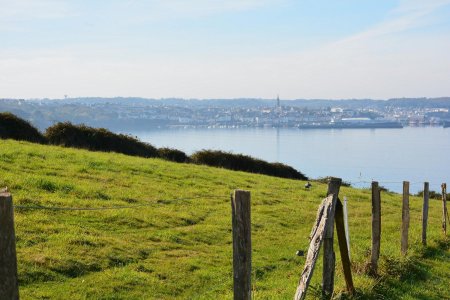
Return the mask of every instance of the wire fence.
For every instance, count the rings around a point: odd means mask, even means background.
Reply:
[[[379,186],[385,190],[389,192],[402,193],[403,183],[405,181],[390,181],[388,180],[384,181],[361,179],[363,180],[348,180],[343,182],[350,184],[352,187],[366,189],[370,189],[373,181],[378,182]],[[408,181],[411,188],[411,195],[419,195],[424,189],[424,183],[427,181]],[[439,191],[442,183],[440,182],[429,182],[430,191]]]
[[[188,201],[200,199],[220,199],[222,200],[229,199],[228,195],[217,195],[206,195],[176,198],[157,199],[145,200],[147,203],[142,203],[130,205],[119,205],[104,207],[78,207],[56,206],[34,205],[13,205],[14,209],[25,210],[38,210],[61,211],[97,211],[110,210],[131,209],[135,209],[145,207],[157,206],[157,205],[174,203],[182,201]],[[348,181],[344,181],[355,187],[361,187],[361,185],[367,185],[368,189],[372,183],[372,180],[362,179],[364,180]],[[403,184],[403,181],[377,181],[380,185],[387,184]],[[278,194],[263,193],[263,197],[279,197]],[[425,183],[418,181],[416,182],[410,182],[409,185],[422,185]],[[441,185],[436,183],[430,183],[430,185]],[[292,193],[297,190],[291,189]]]
[[[185,197],[181,198],[163,199],[157,199],[147,200],[146,199],[147,203],[143,203],[131,205],[120,205],[104,207],[70,207],[54,206],[32,205],[13,205],[14,209],[33,210],[38,210],[61,211],[94,211],[109,210],[130,209],[134,209],[144,207],[149,207],[158,205],[165,204],[173,203],[181,201],[188,201],[202,199],[219,199],[223,200],[229,198],[222,195],[204,195],[206,196]]]
[[[363,180],[359,181],[344,181],[351,184],[362,184],[360,183],[367,184],[371,184],[372,182],[372,181],[366,180]],[[403,184],[403,181],[381,181],[373,180],[373,181],[377,181],[380,184]],[[425,183],[422,181],[419,181],[415,182],[409,182],[410,185],[422,185]],[[439,185],[442,183],[435,183],[429,182],[430,185]]]
[[[81,207],[59,206],[31,205],[13,205],[14,209],[25,210],[37,210],[60,211],[97,211],[110,210],[131,209],[135,209],[145,207],[153,207],[155,206],[194,200],[205,200],[212,199],[223,200],[230,199],[230,196],[225,194],[206,194],[204,195],[196,195],[188,197],[171,198],[149,199],[142,199],[143,203],[138,203],[127,205],[117,205],[98,207]],[[258,198],[261,197],[273,197],[281,200],[281,199],[279,194],[262,192],[259,196],[258,194],[254,195]],[[371,184],[373,181],[365,180],[360,180],[358,181],[349,181],[347,182],[353,185],[356,184]],[[248,220],[246,223],[249,229],[246,231],[251,233],[250,228],[251,221],[250,218],[250,205],[247,205],[245,209],[249,211],[247,216]],[[378,181],[379,184],[403,184],[403,181]],[[241,220],[244,218],[237,218],[232,219],[233,227],[233,231],[235,228],[239,228],[240,224],[234,224],[235,220]],[[292,193],[300,191],[301,187],[299,185],[298,189],[291,189],[283,191],[287,193]],[[225,281],[220,282],[219,286],[225,285],[229,285],[230,281]],[[341,233],[346,230],[343,222],[342,225],[339,229]],[[346,242],[347,250],[343,251],[341,249],[341,254],[344,252],[348,252],[349,242]],[[408,219],[407,225],[409,228],[409,206],[407,207],[408,213],[407,217]],[[423,182],[410,182],[410,185],[419,184],[423,184]],[[449,220],[448,212],[445,208],[444,212]],[[250,193],[246,192],[248,195],[248,201],[250,201]],[[12,217],[9,221],[13,224],[14,221]],[[12,201],[11,195],[9,196],[10,204]],[[156,230],[153,228],[149,228],[146,230]],[[350,264],[350,259],[348,256],[348,264]],[[243,210],[242,207],[244,206],[240,206],[239,210]],[[333,221],[331,224],[332,231],[333,229]],[[237,209],[237,206],[233,206],[233,209]],[[10,226],[7,228],[14,228],[14,226]],[[402,216],[402,222],[404,222],[403,215]],[[444,214],[444,218],[443,222],[446,222]],[[13,261],[16,261],[16,257],[14,257]],[[13,211],[11,211],[11,216],[13,215]],[[333,242],[331,237],[331,246]],[[141,229],[138,233],[142,233]],[[234,230],[233,232],[233,240],[234,238]],[[130,232],[126,232],[126,234],[130,234]],[[252,272],[251,267],[250,268],[250,272]],[[124,234],[121,231],[120,234]],[[235,243],[234,239],[232,243]],[[324,250],[324,256],[325,254],[325,248]],[[13,253],[12,251],[7,253]],[[13,255],[15,256],[15,250]],[[372,214],[374,213],[372,209]],[[14,234],[14,232],[9,234]],[[235,259],[233,255],[233,260]],[[11,208],[11,205],[8,206]],[[236,199],[236,195],[234,199]],[[335,213],[333,210],[333,214]],[[322,200],[325,201],[326,199]],[[336,200],[340,201],[339,199]],[[311,274],[312,277],[312,271]]]
[[[130,205],[120,205],[104,207],[76,207],[56,206],[34,205],[13,205],[14,209],[23,210],[37,210],[60,211],[99,211],[112,210],[131,209],[135,209],[145,207],[150,207],[159,205],[164,204],[168,204],[177,202],[182,201],[188,201],[200,199],[214,199],[225,200],[230,198],[227,196],[221,195],[217,195],[213,196],[202,196],[186,198],[161,199],[153,200],[146,200],[153,202]],[[352,185],[358,183],[366,183],[371,184],[371,182],[361,181],[359,182],[348,182],[352,184]],[[262,196],[268,197],[275,196],[275,195],[266,194]],[[400,182],[394,182],[397,183],[402,183]]]

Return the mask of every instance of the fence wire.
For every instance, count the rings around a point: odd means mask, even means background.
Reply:
[[[403,184],[403,181],[379,181],[375,180],[371,181],[366,180],[356,181],[347,181],[343,180],[353,185],[354,184],[359,184],[361,183],[370,184],[374,181],[378,182],[380,184]],[[419,181],[415,182],[409,182],[410,186],[411,185],[425,184],[423,183],[427,181]],[[437,183],[429,182],[430,185],[439,185],[442,183]]]
[[[96,211],[109,210],[132,209],[155,206],[163,204],[167,204],[174,203],[181,201],[187,201],[199,199],[223,199],[221,200],[229,199],[229,196],[225,195],[206,195],[204,196],[184,197],[180,198],[162,199],[155,199],[147,200],[146,199],[147,203],[136,204],[132,205],[120,205],[105,207],[74,207],[54,206],[32,205],[14,205],[14,209],[25,210],[38,210],[61,211]],[[343,181],[353,186],[358,185],[367,184],[369,188],[372,181],[364,179],[357,181]],[[377,181],[380,185],[387,184],[403,184],[403,181]],[[261,196],[268,197],[275,197],[279,198],[279,194],[265,193],[262,195],[253,195],[257,197]],[[422,184],[425,182],[410,182],[409,185],[415,185]],[[295,192],[298,190],[292,189],[287,192]],[[440,185],[440,183],[438,184],[430,183],[430,185]]]
[[[181,201],[186,201],[200,199],[228,199],[228,197],[221,195],[209,195],[207,196],[201,196],[181,198],[163,199],[148,200],[147,199],[148,203],[144,203],[131,205],[121,205],[105,207],[70,207],[52,206],[30,205],[16,205],[12,206],[16,209],[35,210],[65,211],[95,211],[108,210],[129,209],[133,209],[143,207],[157,206],[156,205],[173,203]]]

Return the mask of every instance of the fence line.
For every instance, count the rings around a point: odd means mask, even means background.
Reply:
[[[143,207],[155,206],[161,204],[174,203],[180,201],[184,201],[200,199],[226,199],[226,196],[197,196],[199,197],[181,198],[168,199],[146,200],[147,201],[153,201],[155,202],[130,205],[103,207],[65,207],[51,206],[29,205],[15,205],[12,207],[20,209],[41,210],[66,211],[93,211],[106,210],[127,209],[131,209]]]
[[[363,183],[368,184],[370,184],[374,181],[364,180],[355,181],[349,180],[351,181],[344,181],[352,185],[357,184]],[[380,184],[403,184],[403,181],[376,181]],[[413,185],[422,185],[423,183],[423,181],[418,181],[416,182],[410,182],[410,186]],[[441,184],[439,183],[433,182],[435,183],[428,183],[431,185],[438,186]]]
[[[344,205],[339,198],[339,191],[342,181],[338,178],[331,178],[328,184],[327,197],[322,201],[310,236],[311,240],[304,269],[301,275],[294,299],[304,299],[310,281],[312,276],[322,243],[324,244],[323,259],[322,290],[323,297],[329,298],[333,295],[335,266],[335,255],[333,247],[334,231],[333,225],[336,224],[336,229],[343,270],[347,291],[352,295],[355,290],[351,273],[350,244],[348,236],[347,211],[345,207],[348,199],[344,198]],[[0,258],[0,299],[18,299],[17,268],[13,213],[13,209],[35,209],[61,211],[89,211],[98,210],[129,209],[188,200],[201,199],[224,199],[227,197],[220,195],[208,195],[182,198],[166,199],[155,199],[154,202],[130,205],[103,207],[69,207],[26,205],[12,205],[12,196],[8,193],[0,193]],[[236,190],[232,196],[233,271],[234,299],[251,299],[251,239],[250,192]],[[381,211],[381,205],[380,188],[377,182],[372,182],[372,254],[370,264],[375,271],[380,253]],[[401,252],[406,256],[408,245],[409,211],[409,182],[403,181]],[[426,245],[426,236],[428,213],[428,185],[427,181],[424,185],[424,201],[422,215],[422,243]],[[446,203],[446,184],[442,183],[442,192],[443,207],[442,214],[442,226],[445,236],[448,213]],[[263,197],[271,195],[260,195]]]
[[[319,207],[319,209],[310,238],[310,244],[306,260],[304,269],[301,275],[294,299],[299,300],[305,298],[307,289],[313,273],[314,267],[318,257],[321,244],[325,239],[326,230],[324,220],[331,219],[334,217],[325,216],[324,203],[328,203],[327,208],[332,207],[333,202],[330,196],[324,199]],[[372,181],[372,252],[368,270],[369,274],[377,275],[377,267],[380,254],[381,216],[381,201],[380,188],[377,181]],[[346,234],[342,203],[338,199],[336,205],[335,211],[330,210],[334,216],[340,249],[347,289],[350,294],[354,293],[354,289],[352,279],[349,249],[345,235]],[[409,182],[403,181],[402,211],[401,249],[402,255],[406,255],[408,247],[408,233],[410,220],[409,209]],[[422,236],[426,238],[426,234],[428,214],[428,188],[429,182],[424,182],[424,196]],[[446,236],[446,218],[448,218],[448,212],[446,206],[446,184],[442,184],[443,214],[442,227]],[[334,292],[322,283],[322,296],[329,298]],[[334,252],[323,250],[324,259],[324,263],[334,258]],[[328,271],[328,274],[323,274],[324,278],[333,278],[334,270],[330,271],[324,267],[324,273]],[[316,229],[324,227],[322,231]],[[343,201],[346,203],[347,199]]]

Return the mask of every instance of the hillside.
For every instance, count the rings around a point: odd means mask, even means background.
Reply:
[[[237,188],[250,190],[252,194],[253,290],[255,299],[292,299],[305,259],[294,255],[298,249],[306,250],[309,243],[308,238],[320,201],[326,196],[326,185],[314,182],[311,191],[304,190],[304,182],[188,164],[183,164],[111,153],[94,152],[5,140],[0,140],[0,187],[8,186],[17,207],[15,213],[20,292],[23,299],[232,299],[232,265],[230,192]],[[411,196],[410,250],[407,259],[400,259],[401,195],[382,192],[382,232],[380,270],[382,277],[375,279],[364,274],[364,267],[370,254],[371,235],[370,231],[371,213],[370,191],[343,187],[339,195],[348,197],[351,247],[354,279],[359,299],[443,299],[448,296],[448,278],[450,274],[450,258],[448,238],[445,242],[441,230],[441,201],[430,201],[428,241],[430,245],[424,249],[420,244],[422,199]],[[335,291],[343,291],[345,286],[338,254]],[[22,206],[36,207],[99,208],[114,208],[102,210],[65,210],[27,209]],[[321,277],[321,264],[318,264],[313,279],[312,287],[318,287]],[[314,298],[314,288],[309,291],[309,298]]]

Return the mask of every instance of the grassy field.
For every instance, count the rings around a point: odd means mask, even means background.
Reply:
[[[121,209],[73,211],[16,208],[15,213],[20,293],[23,299],[232,299],[232,261],[230,192],[237,188],[250,190],[252,194],[253,290],[254,299],[292,299],[305,259],[294,255],[298,249],[307,250],[308,238],[320,202],[326,195],[326,185],[317,183],[308,191],[303,188],[305,182],[251,174],[189,164],[180,164],[154,159],[139,158],[110,153],[100,153],[5,140],[0,140],[0,187],[8,186],[16,206],[39,206],[93,208],[130,206]],[[439,201],[430,201],[429,224],[429,246],[425,248],[420,245],[421,227],[421,199],[412,196],[410,204],[411,208],[410,247],[407,258],[400,258],[401,195],[382,192],[382,233],[380,267],[380,278],[365,276],[364,268],[370,254],[371,234],[370,230],[371,214],[370,191],[343,187],[339,195],[348,197],[352,264],[358,299],[449,299],[450,256],[448,240],[444,238],[440,228],[441,206]],[[336,244],[337,264],[335,298],[347,298],[342,293],[345,287]],[[316,268],[308,298],[313,299],[318,294],[322,267],[320,262]]]

